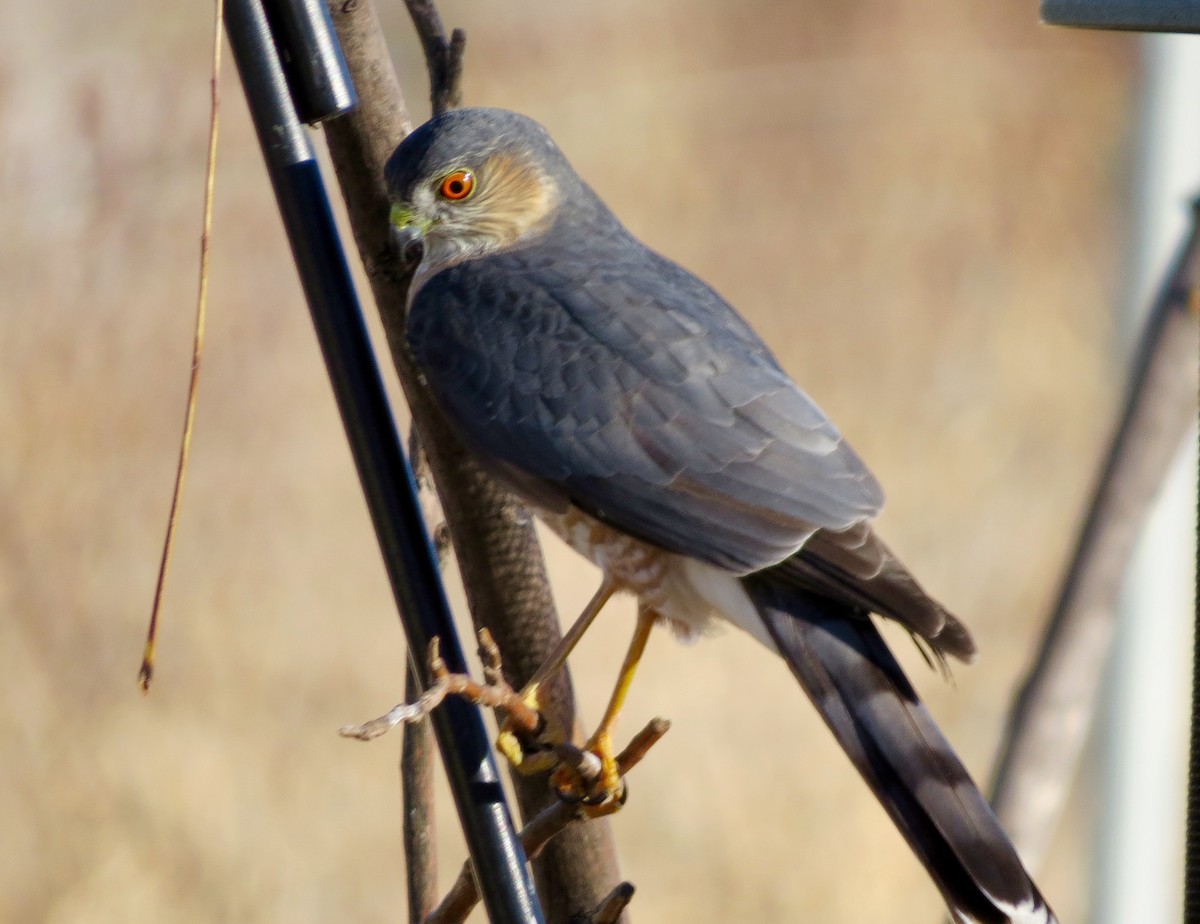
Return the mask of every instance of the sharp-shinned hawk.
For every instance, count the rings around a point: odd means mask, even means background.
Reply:
[[[606,583],[587,616],[590,620],[613,589],[633,592],[640,603],[636,650],[656,620],[693,634],[717,619],[732,622],[781,655],[937,885],[957,922],[1052,922],[1054,918],[983,797],[921,703],[869,617],[876,613],[904,626],[939,658],[971,659],[976,649],[967,628],[926,593],[871,529],[884,497],[874,477],[815,403],[795,385],[747,323],[710,286],[636,240],[574,170],[543,128],[524,116],[493,109],[461,109],[436,117],[405,138],[386,167],[396,245],[417,264],[408,307],[408,343],[429,387],[462,440],[486,469],[521,496],[554,531],[603,570]],[[624,691],[621,685],[591,745],[611,761],[608,731]]]

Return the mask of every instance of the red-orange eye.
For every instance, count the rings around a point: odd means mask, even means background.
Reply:
[[[470,171],[460,170],[451,173],[443,178],[439,188],[440,195],[449,200],[458,201],[467,198],[475,188],[475,178]]]

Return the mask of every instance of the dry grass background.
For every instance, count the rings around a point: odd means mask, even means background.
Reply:
[[[395,738],[366,747],[337,739],[336,728],[389,707],[402,691],[403,649],[387,586],[231,66],[226,73],[209,341],[195,446],[153,696],[142,700],[133,684],[168,499],[187,372],[207,103],[208,5],[133,1],[117,6],[55,1],[10,5],[0,47],[0,697],[0,921],[395,921],[403,915]],[[1034,5],[942,0],[890,3],[541,0],[506,4],[446,0],[445,17],[470,29],[466,98],[534,114],[635,232],[711,281],[758,326],[789,368],[840,423],[890,492],[882,529],[928,585],[976,630],[984,657],[947,688],[900,645],[940,721],[978,775],[986,777],[1001,723],[1073,535],[1121,380],[1112,327],[1135,66],[1130,39],[1039,28]],[[633,781],[632,802],[614,823],[638,921],[936,921],[937,894],[779,665],[732,633],[686,649],[657,637],[629,705],[627,728],[664,713],[676,727]],[[1043,886],[1069,922],[1086,906],[1087,812],[1059,837]],[[585,714],[597,716],[633,619],[623,607],[574,662]],[[396,3],[385,10],[414,112],[424,110],[425,77]],[[595,578],[563,549],[549,548],[562,607],[577,610]],[[447,870],[462,856],[445,799],[441,853]]]

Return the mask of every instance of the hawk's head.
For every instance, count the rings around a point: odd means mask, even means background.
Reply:
[[[457,263],[499,252],[536,237],[550,226],[564,197],[577,193],[583,185],[541,125],[524,116],[498,109],[461,109],[445,113],[420,126],[401,143],[388,162],[385,173],[392,205],[390,215],[392,234],[402,254],[413,260],[420,256],[420,276],[426,277]]]

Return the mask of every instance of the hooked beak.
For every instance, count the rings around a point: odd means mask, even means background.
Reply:
[[[414,269],[420,262],[424,253],[424,244],[426,228],[416,220],[410,211],[397,204],[392,207],[389,218],[391,230],[390,235],[393,248],[405,269]]]

